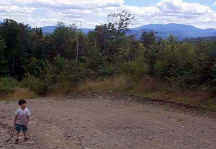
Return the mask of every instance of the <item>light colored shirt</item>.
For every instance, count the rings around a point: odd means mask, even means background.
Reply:
[[[25,126],[28,124],[28,118],[30,117],[31,113],[29,109],[27,108],[24,109],[24,110],[20,108],[15,112],[15,113],[17,117],[16,124],[22,125],[26,125]]]

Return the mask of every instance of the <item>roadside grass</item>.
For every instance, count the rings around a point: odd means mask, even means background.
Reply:
[[[205,96],[201,97],[195,92],[193,94],[194,96],[191,95],[186,93],[182,93],[180,96],[181,91],[174,91],[176,92],[170,91],[171,92],[163,91],[154,91],[148,92],[150,91],[144,92],[146,91],[140,92],[138,92],[135,90],[131,91],[130,90],[130,94],[140,97],[143,97],[143,99],[159,100],[163,101],[167,102],[166,101],[175,103],[179,104],[183,104],[191,106],[208,110],[212,111],[216,111],[216,102],[214,98],[212,97],[211,97],[210,93]],[[192,90],[191,92],[193,92]]]
[[[36,94],[32,91],[28,90],[30,89],[25,88],[21,88],[20,86],[20,82],[19,82],[16,80],[12,78],[8,77],[3,77],[5,78],[0,78],[0,100],[8,100],[6,101],[12,100],[23,99],[27,99],[36,97]]]
[[[132,95],[143,98],[143,100],[149,100],[147,99],[156,100],[160,100],[166,102],[172,102],[178,104],[182,104],[192,106],[197,108],[204,109],[211,111],[216,111],[216,100],[215,98],[210,91],[198,89],[194,90],[193,89],[183,90],[179,88],[172,86],[171,86],[165,82],[155,79],[148,77],[146,77],[140,81],[135,82],[131,81],[125,76],[116,76],[118,77],[109,78],[102,80],[93,81],[89,80],[85,82],[80,84],[77,88],[72,91],[77,93],[82,92],[94,92],[98,93],[103,92],[119,92]]]
[[[61,81],[63,82],[59,82],[55,85],[49,88],[48,92],[47,92],[46,96],[53,96],[51,97],[56,96],[64,96],[71,93],[72,92],[73,92],[77,89],[73,89],[76,88],[76,85],[74,84],[69,83],[71,82],[65,81]]]
[[[136,81],[130,79],[129,77],[121,75],[122,76],[117,76],[109,78],[104,79],[92,80],[88,80],[81,82],[78,84],[72,84],[68,81],[60,82],[51,88],[45,96],[64,96],[72,93],[79,94],[88,93],[86,94],[93,93],[119,93],[141,97],[144,101],[149,99],[154,100],[158,100],[166,102],[172,102],[178,104],[182,104],[191,106],[212,111],[216,111],[216,102],[215,95],[207,89],[204,90],[200,89],[187,89],[183,90],[179,88],[178,89],[175,85],[171,85],[166,82],[146,76],[142,80]],[[0,84],[0,100],[5,100],[30,99],[39,97],[39,94],[33,90],[29,88],[25,87],[20,87],[19,83],[16,82],[11,85],[9,83],[10,79],[4,79]]]
[[[11,101],[21,99],[32,99],[38,97],[38,95],[34,93],[35,92],[28,90],[30,89],[22,88],[17,88],[19,87],[15,88],[14,90],[7,94],[1,94],[0,96],[0,100],[3,101]]]
[[[198,89],[194,90],[189,90],[185,91],[178,88],[171,88],[168,86],[165,88],[155,89],[143,88],[143,90],[138,89],[135,87],[132,91],[131,89],[130,94],[137,96],[142,97],[145,99],[158,100],[170,102],[187,105],[198,108],[212,111],[216,111],[216,101],[214,96],[212,96],[212,93],[208,91],[203,91]]]
[[[101,80],[91,81],[93,80],[88,80],[82,83],[78,86],[76,91],[81,92],[87,91],[90,92],[96,92],[113,91],[124,91],[128,89],[129,87],[128,81],[126,77],[124,76],[118,76],[116,77],[108,78]]]
[[[12,98],[17,99],[30,99],[38,97],[39,96],[32,91],[26,88],[16,88],[12,95],[11,96]]]

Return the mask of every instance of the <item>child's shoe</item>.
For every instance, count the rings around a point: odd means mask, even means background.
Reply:
[[[16,139],[15,142],[15,144],[18,144],[19,143],[19,139]]]
[[[28,141],[29,139],[30,138],[26,137],[25,136],[24,141]]]

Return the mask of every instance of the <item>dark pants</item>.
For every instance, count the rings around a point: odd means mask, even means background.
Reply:
[[[26,133],[28,129],[27,126],[18,124],[16,124],[15,127],[16,130],[19,134],[22,130],[23,133]]]

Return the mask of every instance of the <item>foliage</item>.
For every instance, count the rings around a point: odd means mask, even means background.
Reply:
[[[110,24],[108,25],[111,25],[113,29],[115,29],[118,34],[122,33],[125,34],[128,30],[129,25],[130,25],[134,22],[135,18],[135,16],[126,10],[124,9],[122,10],[117,10],[117,11],[112,13],[108,15],[108,17]]]
[[[3,94],[7,94],[14,91],[14,90],[18,85],[18,81],[12,78],[4,77],[5,78],[0,78],[0,93]]]
[[[127,34],[130,26],[134,21],[134,16],[125,10],[121,10],[108,15],[109,22],[95,27],[95,29],[87,34],[82,33],[75,25],[66,26],[64,23],[58,23],[56,30],[51,34],[47,35],[43,33],[41,28],[31,28],[27,25],[12,20],[6,19],[0,26],[0,77],[9,78],[13,78],[21,82],[22,86],[26,87],[39,94],[44,94],[51,89],[56,88],[71,88],[75,86],[79,83],[89,79],[95,80],[99,78],[106,78],[122,74],[126,75],[137,81],[142,80],[143,77],[148,76],[159,79],[184,89],[193,88],[201,86],[207,86],[210,88],[216,88],[216,41],[201,41],[193,42],[176,40],[172,35],[167,39],[160,39],[156,37],[156,33],[150,32],[151,33],[144,32],[139,40],[134,37]],[[3,85],[1,84],[2,91],[12,88],[7,81],[3,81]]]
[[[42,80],[41,81],[38,77],[37,79],[36,77],[29,74],[26,74],[24,79],[22,80],[21,85],[22,87],[27,88],[31,90],[40,95],[42,95],[46,94],[48,89],[48,85]]]
[[[3,74],[1,75],[6,76],[9,70],[8,71],[7,65],[8,63],[6,58],[5,60],[5,54],[4,56],[6,45],[4,40],[0,35],[0,66],[1,70],[0,68],[0,74]]]

